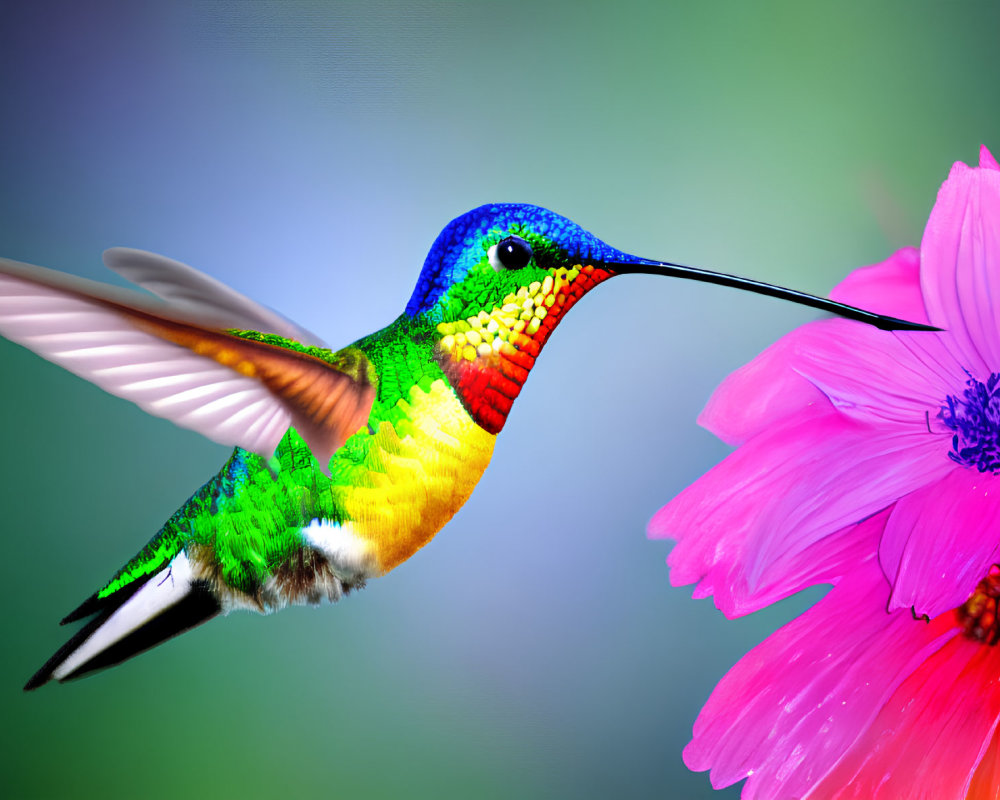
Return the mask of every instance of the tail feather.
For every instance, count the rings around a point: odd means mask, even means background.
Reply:
[[[110,614],[110,611],[90,621],[72,636],[27,682],[24,687],[24,691],[31,691],[45,684],[52,678],[54,670],[63,662],[105,622]]]
[[[105,607],[105,603],[103,603],[96,592],[89,597],[75,609],[68,614],[60,621],[60,625],[65,625],[86,618],[100,611]]]
[[[186,556],[181,552],[161,571],[153,575],[134,591],[121,598],[116,596],[114,605],[96,609],[99,615],[86,624],[36,672],[24,687],[26,691],[35,689],[53,679],[63,682],[120,663],[216,616],[222,610],[218,600],[206,582],[195,578]],[[84,617],[89,599],[66,619]]]
[[[104,611],[104,619],[125,602],[149,580],[147,576],[123,587],[113,594],[102,598],[95,592],[61,620],[59,625],[64,625],[84,619]]]

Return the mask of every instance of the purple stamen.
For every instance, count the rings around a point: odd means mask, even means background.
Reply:
[[[963,466],[974,467],[981,472],[996,474],[1000,473],[1000,374],[994,373],[985,383],[970,377],[961,397],[950,395],[946,397],[946,405],[941,408],[939,416],[943,423],[954,432],[949,458]]]

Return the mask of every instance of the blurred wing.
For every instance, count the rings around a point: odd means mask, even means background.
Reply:
[[[235,445],[269,457],[290,425],[296,427],[324,468],[333,452],[366,422],[374,396],[368,363],[359,351],[342,351],[335,365],[312,355],[218,331],[165,307],[144,304],[140,295],[54,271],[0,258],[0,334],[112,393],[136,403],[143,409],[226,445]]]
[[[105,265],[126,279],[163,299],[175,309],[205,320],[219,321],[219,327],[252,330],[274,334],[303,343],[323,347],[327,346],[319,337],[270,309],[259,304],[215,279],[183,263],[146,251],[122,247],[107,249],[102,256]]]

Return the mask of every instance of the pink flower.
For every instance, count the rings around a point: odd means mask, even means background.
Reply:
[[[999,786],[1000,752],[996,731],[1000,708],[1000,648],[995,647],[1000,572],[994,568],[965,607],[939,615],[928,623],[915,620],[908,611],[884,612],[890,589],[874,557],[855,565],[819,603],[750,652],[722,679],[695,723],[693,741],[684,749],[684,762],[694,770],[710,769],[713,786],[720,788],[746,777],[743,798],[928,798],[996,798]],[[868,544],[873,555],[892,510],[887,510],[844,534]]]
[[[727,616],[743,615],[816,583],[837,584],[826,599],[752,652],[723,680],[699,718],[685,760],[694,769],[710,769],[717,787],[750,775],[743,797],[818,797],[841,796],[966,797],[973,772],[987,753],[991,798],[999,791],[1000,762],[992,736],[1000,714],[1000,693],[992,688],[1000,673],[1000,653],[991,637],[977,638],[956,623],[955,613],[977,594],[1000,555],[1000,169],[983,147],[979,169],[956,163],[940,192],[918,251],[902,249],[886,262],[854,272],[830,295],[838,300],[943,328],[943,333],[885,333],[845,320],[826,320],[798,328],[727,379],[711,399],[699,422],[738,449],[654,516],[649,534],[679,540],[668,560],[674,585],[696,582],[695,597],[711,596]],[[981,712],[989,718],[981,729],[970,725],[940,742],[942,757],[954,759],[954,769],[928,759],[942,731]]]

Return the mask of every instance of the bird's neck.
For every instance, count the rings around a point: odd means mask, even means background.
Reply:
[[[503,427],[513,404],[545,343],[563,316],[586,292],[610,276],[609,272],[589,266],[557,270],[554,275],[505,297],[498,306],[473,312],[469,309],[453,321],[436,323],[431,331],[435,342],[431,353],[467,411],[480,426],[490,433],[498,433]]]

